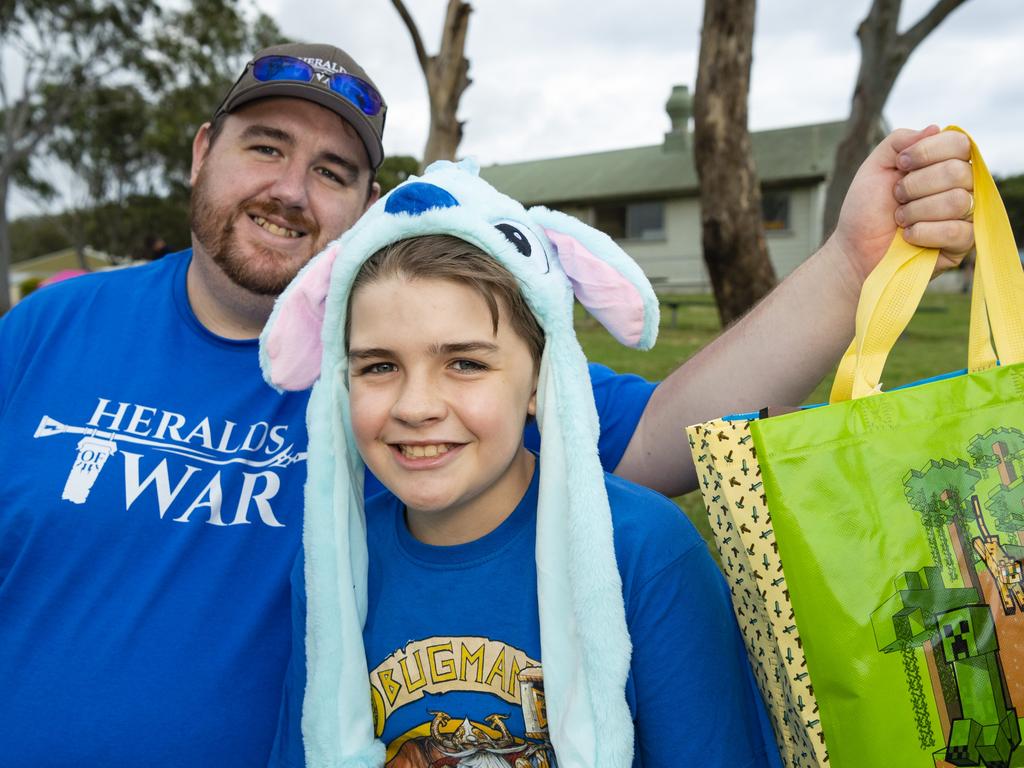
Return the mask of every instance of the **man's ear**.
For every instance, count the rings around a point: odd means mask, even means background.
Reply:
[[[374,181],[371,185],[369,194],[365,203],[363,213],[365,213],[370,207],[376,203],[380,196],[381,192],[381,188],[378,182]]]
[[[537,396],[536,381],[534,388],[528,403],[527,411],[529,416],[536,417],[536,412]]]
[[[192,160],[190,176],[190,185],[195,186],[199,173],[208,152],[209,146],[211,123],[206,121],[198,130],[194,138],[192,148]]]

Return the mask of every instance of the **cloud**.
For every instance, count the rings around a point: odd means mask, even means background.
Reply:
[[[512,4],[476,0],[466,43],[474,82],[463,97],[460,115],[466,122],[462,150],[485,162],[504,162],[657,143],[669,126],[663,107],[674,83],[695,84],[703,4],[697,0],[639,0],[601,4],[582,0],[519,0]],[[930,122],[961,122],[976,134],[994,169],[1004,173],[1024,171],[1024,155],[1014,147],[1024,93],[1024,74],[1017,63],[1024,24],[1018,0],[974,0],[955,11],[915,52],[891,94],[885,115],[893,125],[921,126]],[[860,57],[855,31],[869,6],[869,2],[825,3],[814,0],[772,0],[759,4],[750,97],[750,124],[755,129],[843,119],[847,114]],[[289,35],[304,39],[328,38],[353,53],[376,78],[390,104],[386,145],[387,152],[420,155],[428,126],[426,87],[405,29],[390,2],[289,3],[285,14],[283,0],[259,0]],[[440,39],[444,0],[406,0],[431,53]],[[935,0],[906,0],[901,21],[903,29],[918,20]]]

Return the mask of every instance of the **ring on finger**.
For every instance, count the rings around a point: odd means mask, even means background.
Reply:
[[[975,209],[975,198],[973,193],[969,192],[969,205],[967,210],[961,218],[964,220],[972,220]]]

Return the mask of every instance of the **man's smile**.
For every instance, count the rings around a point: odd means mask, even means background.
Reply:
[[[290,238],[299,238],[305,236],[306,233],[273,223],[264,217],[256,214],[249,214],[249,218],[258,226],[274,235]]]

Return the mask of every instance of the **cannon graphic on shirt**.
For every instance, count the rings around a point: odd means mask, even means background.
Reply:
[[[529,666],[516,674],[525,734],[514,734],[504,722],[513,718],[509,713],[492,713],[479,722],[468,716],[454,716],[445,711],[426,709],[432,720],[420,724],[390,742],[384,768],[423,768],[427,766],[447,766],[451,768],[557,768],[557,761],[549,738],[544,692],[543,672],[540,666]],[[458,689],[458,685],[446,687],[446,693]]]
[[[57,435],[82,435],[76,446],[77,452],[62,493],[62,499],[77,504],[85,503],[92,488],[107,459],[118,450],[118,443],[128,443],[150,447],[156,450],[181,456],[208,464],[221,465],[240,463],[252,468],[270,468],[285,467],[306,459],[306,452],[292,452],[293,445],[288,445],[266,460],[254,460],[236,456],[222,458],[213,452],[200,450],[192,446],[185,445],[90,427],[67,425],[44,414],[34,434],[35,438],[49,437]]]

